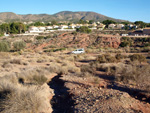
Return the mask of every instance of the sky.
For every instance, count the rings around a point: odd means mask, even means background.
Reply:
[[[17,14],[52,14],[57,13],[61,11],[90,11],[102,14],[113,18],[127,20],[132,22],[139,21],[149,22],[150,24],[150,0],[1,0],[0,3],[0,12],[13,12]]]

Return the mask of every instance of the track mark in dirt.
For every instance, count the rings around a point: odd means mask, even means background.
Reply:
[[[73,113],[74,105],[74,101],[72,100],[72,96],[70,95],[68,91],[69,89],[64,86],[65,81],[64,81],[60,79],[61,75],[59,74],[53,78],[52,79],[48,84],[50,87],[51,88],[54,90],[54,94],[55,94],[52,99],[50,103],[51,103],[53,109],[53,113]]]

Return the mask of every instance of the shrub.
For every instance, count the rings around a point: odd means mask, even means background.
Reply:
[[[37,83],[35,84],[44,85],[42,84],[46,83],[47,79],[44,75],[34,75],[33,78],[33,82]]]
[[[52,37],[50,35],[45,37],[44,38],[44,39],[48,39]]]
[[[86,72],[93,73],[94,71],[91,67],[90,65],[82,65],[81,68],[81,72]]]
[[[25,48],[26,47],[26,43],[23,41],[17,41],[19,42],[14,42],[13,44],[14,50],[19,51]]]
[[[14,91],[7,93],[7,95],[3,96],[6,98],[2,100],[1,98],[0,103],[1,107],[0,109],[2,113],[41,113],[46,111],[44,110],[48,108],[46,97],[47,99],[48,97],[47,98],[48,94],[42,95],[42,93],[49,93],[45,90],[48,90],[44,88],[43,89],[38,87],[16,87],[18,88]]]
[[[122,36],[121,41],[120,47],[124,47],[131,46],[133,41],[131,38],[127,37],[123,37]]]
[[[130,45],[130,43],[125,41],[126,42],[120,42],[122,43],[118,46],[122,47],[126,47]]]
[[[8,42],[2,41],[0,43],[0,52],[8,52],[10,50],[10,46]]]
[[[87,26],[83,26],[81,27],[76,29],[77,32],[90,33],[91,32],[91,28],[90,30]]]
[[[37,36],[36,39],[39,40],[44,39],[44,36]]]
[[[97,61],[100,63],[111,63],[116,62],[116,58],[108,54],[103,54],[105,55],[100,55],[96,58],[96,62]]]
[[[139,65],[141,66],[137,65],[126,65],[121,68],[123,69],[117,68],[115,75],[116,80],[126,82],[126,83],[132,81],[133,83],[133,81],[135,82],[143,85],[144,84],[148,85],[149,84],[150,74],[149,75],[150,71],[150,65],[143,65],[145,66]],[[117,76],[118,73],[120,76]]]
[[[135,61],[144,62],[146,61],[146,57],[142,55],[138,54],[132,54],[134,55],[130,55],[129,57],[131,61]]]
[[[20,60],[22,59],[14,59],[9,62],[12,64],[20,64],[20,65],[24,63]]]
[[[120,54],[116,54],[115,57],[117,60],[121,60],[121,59],[125,58],[125,56]]]

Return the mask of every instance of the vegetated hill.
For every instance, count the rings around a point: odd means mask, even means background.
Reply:
[[[44,22],[53,20],[64,21],[76,21],[81,19],[85,20],[89,20],[102,21],[108,19],[113,20],[117,22],[126,21],[124,20],[115,19],[110,17],[109,17],[93,12],[75,12],[67,11],[63,11],[52,15],[46,14],[34,14],[20,15],[10,12],[6,12],[0,13],[0,20],[7,22],[14,21],[46,21]]]
[[[125,21],[126,20],[113,19],[115,18],[108,17],[104,15],[93,12],[75,12],[67,11],[64,11],[57,13],[53,15],[55,17],[60,20],[72,20],[72,21],[81,19],[85,20],[89,20],[102,21],[109,19],[109,20],[113,20],[117,22]]]

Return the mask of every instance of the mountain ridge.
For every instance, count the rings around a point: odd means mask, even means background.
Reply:
[[[73,21],[71,22],[77,21],[81,19],[85,20],[89,20],[100,21],[100,22],[108,19],[111,20],[118,22],[128,21],[126,20],[117,19],[110,17],[94,12],[90,11],[75,11],[77,12],[69,11],[62,11],[51,15],[49,14],[44,14],[46,13],[42,14],[18,14],[11,12],[1,12],[0,15],[0,20],[4,22],[19,21],[19,20],[22,21],[42,21],[46,22],[54,20],[61,21]]]

